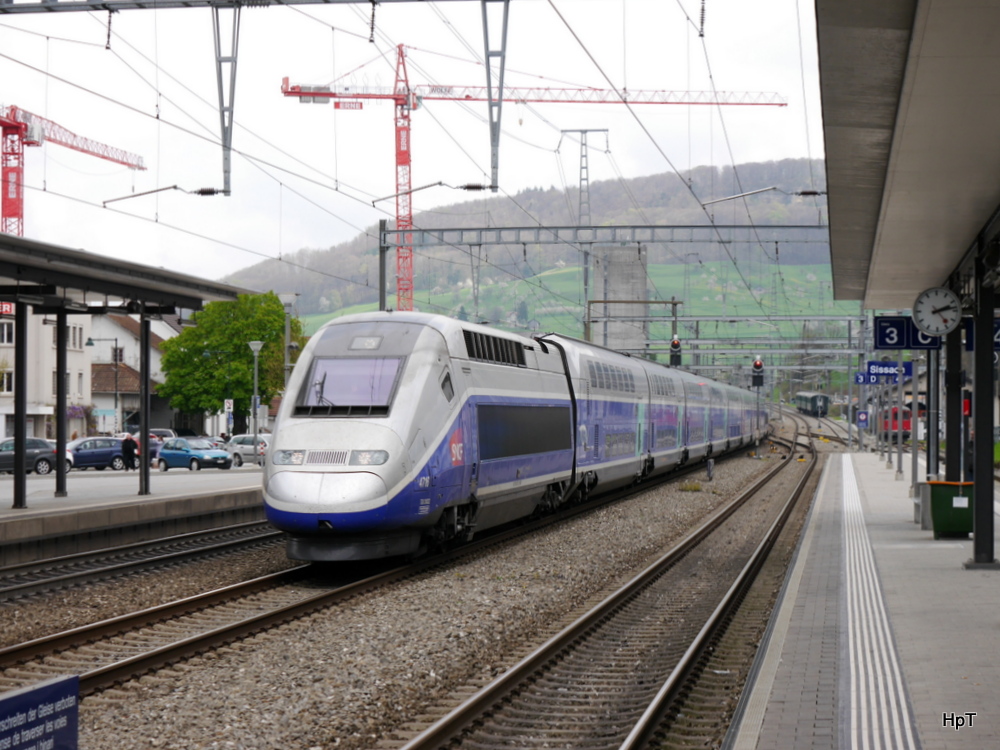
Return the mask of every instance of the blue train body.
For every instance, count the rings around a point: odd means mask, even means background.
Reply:
[[[394,312],[348,316],[328,323],[312,337],[292,373],[265,463],[264,498],[268,520],[289,534],[288,555],[295,559],[321,561],[362,559],[415,554],[430,546],[469,539],[479,531],[557,506],[592,491],[625,485],[755,441],[766,428],[766,411],[757,412],[752,393],[553,333],[531,339],[441,316]]]

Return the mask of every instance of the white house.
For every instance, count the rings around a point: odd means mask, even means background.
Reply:
[[[27,436],[55,438],[56,371],[56,343],[57,329],[54,318],[30,313],[27,322],[28,347]],[[91,403],[91,377],[90,360],[85,344],[90,335],[91,319],[86,315],[69,315],[67,327],[67,435],[86,435],[86,409]],[[12,306],[3,308],[5,314],[0,315],[0,412],[3,416],[3,437],[12,436],[14,431],[14,318]]]
[[[106,315],[94,317],[86,348],[91,351],[92,399],[95,408],[96,432],[112,434],[122,431],[136,432],[139,428],[140,384],[140,323],[137,316]],[[164,382],[161,362],[162,356],[160,347],[164,338],[150,329],[150,427],[172,427],[173,415],[167,402],[155,394],[156,385]],[[165,332],[172,329],[159,328]]]

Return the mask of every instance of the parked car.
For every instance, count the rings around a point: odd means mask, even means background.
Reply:
[[[74,465],[74,461],[72,452],[67,448],[65,451],[66,471],[70,471]],[[56,448],[56,440],[46,439],[46,442],[50,444],[54,453]]]
[[[229,470],[233,464],[233,460],[227,451],[215,448],[207,438],[177,438],[170,439],[164,442],[160,449],[157,463],[161,471],[166,471],[170,468],[187,468],[192,471],[213,467]]]
[[[257,434],[258,442],[258,447],[255,452],[253,444],[254,434],[237,435],[232,437],[226,446],[233,459],[233,464],[239,468],[244,462],[261,463],[270,443],[271,435],[263,433]]]
[[[174,430],[167,428],[150,428],[149,433],[156,436],[162,440],[165,440],[170,438],[177,437],[177,435]]]
[[[109,467],[116,471],[124,469],[125,464],[123,457],[121,439],[112,437],[90,437],[74,440],[67,444],[67,448],[73,455],[74,468],[81,469],[92,467],[98,470],[103,470]]]
[[[50,474],[56,467],[55,461],[56,457],[55,447],[45,439],[33,437],[25,437],[25,467],[28,472],[33,471],[41,475]],[[0,472],[10,473],[14,470],[14,438],[9,438],[0,442]]]

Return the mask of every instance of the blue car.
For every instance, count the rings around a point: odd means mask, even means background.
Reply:
[[[75,440],[67,444],[67,451],[71,454],[73,467],[80,470],[91,467],[101,471],[109,467],[116,471],[124,469],[125,464],[122,451],[122,440],[114,437],[88,437]]]
[[[160,471],[166,471],[170,468],[186,468],[193,471],[212,467],[229,470],[232,465],[232,459],[226,451],[215,448],[213,443],[209,440],[204,438],[172,438],[165,441],[160,448],[157,461]]]

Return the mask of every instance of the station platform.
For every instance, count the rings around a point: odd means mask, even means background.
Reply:
[[[796,554],[729,735],[723,747],[743,750],[770,748],[920,748],[927,749],[1000,747],[1000,660],[995,653],[1000,640],[1000,571],[963,568],[973,556],[972,539],[939,538],[915,522],[909,480],[901,481],[877,454],[845,453],[830,456]]]
[[[134,472],[71,472],[67,479],[67,496],[54,497],[55,477],[30,475],[27,482],[27,508],[13,508],[12,477],[0,477],[0,567],[196,531],[236,523],[263,520],[264,515],[261,497],[261,471],[254,466],[238,470],[210,472],[177,471],[150,475],[150,494],[138,495],[138,474]]]

